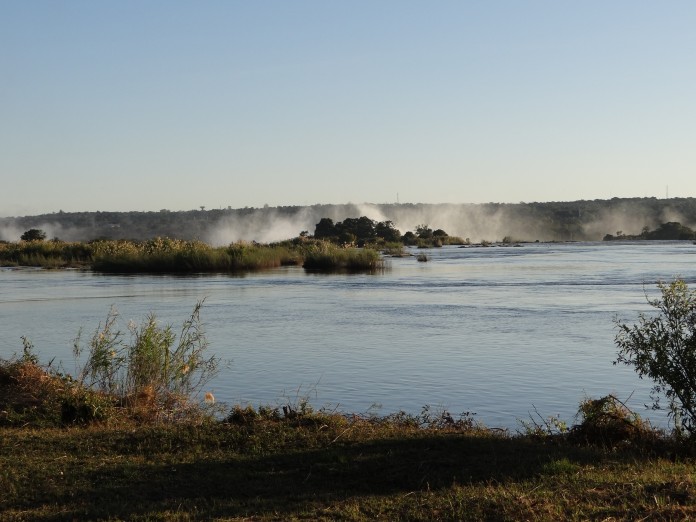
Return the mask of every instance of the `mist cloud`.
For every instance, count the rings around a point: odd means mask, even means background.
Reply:
[[[312,235],[318,222],[325,217],[337,221],[365,216],[377,222],[391,221],[402,234],[424,225],[476,242],[483,240],[498,241],[506,237],[521,241],[601,240],[606,235],[620,231],[628,235],[638,235],[645,226],[653,230],[664,222],[675,221],[694,229],[696,223],[696,202],[690,199],[676,200],[659,200],[644,198],[550,203],[510,204],[377,204],[373,203],[230,209],[208,211],[96,213],[66,213],[29,217],[0,219],[0,240],[17,241],[27,229],[36,228],[43,230],[49,239],[56,238],[67,241],[86,241],[101,237],[117,239],[147,239],[158,235],[186,239],[199,239],[215,246],[225,245],[242,240],[266,243],[291,239],[306,231]]]

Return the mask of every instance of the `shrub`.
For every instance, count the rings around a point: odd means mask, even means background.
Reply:
[[[620,444],[632,444],[640,446],[653,441],[657,438],[658,432],[653,429],[649,422],[644,420],[613,395],[608,395],[597,399],[586,399],[580,403],[578,414],[580,418],[580,423],[574,426],[571,431],[572,438],[588,444],[596,444],[610,447],[614,447]]]
[[[403,244],[399,242],[400,243],[394,243],[390,242],[383,245],[382,253],[386,256],[395,257],[405,257],[409,255],[404,248]]]
[[[48,268],[56,268],[70,266],[86,266],[92,261],[92,246],[82,243],[72,243],[54,240],[48,241],[32,241],[23,241],[16,243],[7,243],[0,246],[0,264],[15,266],[32,266]]]
[[[88,343],[87,357],[78,377],[79,384],[117,398],[121,404],[144,417],[155,418],[163,415],[176,416],[191,410],[187,400],[199,393],[206,382],[217,373],[219,359],[213,356],[207,358],[204,352],[208,345],[200,318],[202,302],[198,302],[189,318],[183,324],[178,339],[171,326],[160,326],[154,314],[150,314],[142,326],[131,323],[129,327],[131,342],[125,342],[124,336],[117,326],[118,315],[114,308],[110,311],[104,323],[98,326]],[[76,358],[80,357],[84,349],[79,334],[73,347]]]
[[[652,390],[653,408],[660,409],[660,397],[664,395],[669,403],[669,412],[678,433],[685,431],[693,435],[696,431],[696,293],[689,290],[687,284],[682,280],[678,279],[669,284],[659,283],[658,287],[661,292],[661,299],[647,300],[658,312],[655,317],[639,316],[639,323],[631,326],[615,320],[618,331],[615,341],[619,349],[617,359],[614,364],[620,363],[633,367],[640,377],[647,376],[655,382]]]
[[[187,241],[164,238],[156,238],[145,242],[113,241],[106,241],[95,243],[94,270],[103,272],[132,273],[148,272],[153,273],[176,273],[235,272],[279,267],[285,265],[295,265],[300,263],[300,253],[289,245],[259,245],[255,243],[238,242],[225,247],[214,248],[199,241]]]
[[[382,260],[379,252],[366,248],[342,248],[327,242],[321,241],[308,246],[305,251],[303,267],[308,270],[331,271],[340,271],[342,270],[351,272],[372,271],[382,267]]]
[[[56,372],[49,367],[42,367],[33,352],[33,347],[28,339],[24,338],[24,354],[19,358],[14,358],[8,361],[0,361],[0,426],[5,425],[44,427],[71,424],[83,424],[107,418],[113,410],[114,401],[106,395],[80,386],[68,376]]]

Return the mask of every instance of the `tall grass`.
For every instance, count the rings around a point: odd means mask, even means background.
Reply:
[[[311,270],[331,271],[335,270],[356,271],[372,271],[383,267],[383,261],[379,253],[375,250],[367,248],[344,248],[325,241],[319,241],[310,244],[305,248],[303,268]]]
[[[144,242],[118,241],[108,241],[96,243],[93,267],[95,271],[115,273],[173,273],[234,272],[273,268],[285,265],[299,264],[301,260],[300,253],[282,245],[269,246],[240,242],[224,247],[212,247],[199,241],[187,241],[164,238],[157,238]]]
[[[92,261],[93,250],[90,244],[75,242],[53,241],[23,241],[11,243],[0,242],[0,266],[25,266],[49,268],[76,267],[88,266]]]
[[[80,385],[103,393],[118,400],[120,404],[150,417],[163,415],[176,416],[189,407],[189,399],[198,395],[205,383],[217,373],[220,360],[214,356],[207,356],[205,352],[208,344],[200,318],[202,302],[198,302],[188,319],[183,324],[178,336],[170,325],[160,327],[154,314],[150,314],[143,324],[129,323],[130,342],[126,341],[126,336],[118,327],[118,313],[112,308],[103,324],[99,325],[84,347],[79,333],[74,345],[74,356],[79,360],[86,350],[86,357],[78,376]]]
[[[57,241],[41,241],[10,243],[0,243],[0,266],[33,266],[49,268],[76,267],[89,267],[98,272],[115,273],[229,273],[267,269],[290,265],[301,265],[310,270],[329,271],[373,271],[382,267],[383,260],[377,250],[370,248],[345,248],[320,240],[290,241],[268,245],[253,243],[239,242],[223,247],[213,247],[200,241],[189,241],[159,237],[147,241],[103,240],[86,243],[68,243]]]

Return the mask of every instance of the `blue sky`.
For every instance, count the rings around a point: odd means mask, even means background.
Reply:
[[[25,215],[58,211],[179,210],[227,207],[396,202],[456,203],[546,201],[645,196],[696,197],[696,2],[600,1],[323,1],[7,1],[0,2],[0,216]]]

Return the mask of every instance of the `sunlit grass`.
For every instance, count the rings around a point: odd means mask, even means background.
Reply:
[[[283,245],[260,245],[252,243],[239,242],[225,247],[212,247],[202,242],[175,240],[164,238],[158,238],[144,243],[126,242],[103,242],[95,245],[95,261],[93,267],[95,271],[117,273],[194,273],[251,271],[298,264],[302,261],[299,252]]]
[[[85,267],[91,263],[93,251],[89,244],[77,242],[49,241],[23,241],[19,242],[0,242],[0,266],[21,266],[51,268],[74,267]]]
[[[328,242],[320,241],[308,246],[305,250],[303,267],[310,270],[319,270],[324,271],[328,270],[363,271],[372,271],[382,267],[383,263],[381,255],[375,250],[367,248],[344,248]]]
[[[87,243],[73,243],[37,241],[32,242],[0,243],[0,266],[27,266],[49,268],[82,267],[105,273],[232,273],[277,268],[282,266],[301,265],[310,270],[325,271],[372,271],[383,266],[382,259],[378,251],[368,248],[345,248],[319,240],[288,241],[269,245],[256,243],[238,242],[222,247],[213,247],[200,241],[189,241],[159,237],[146,241],[104,240]]]

